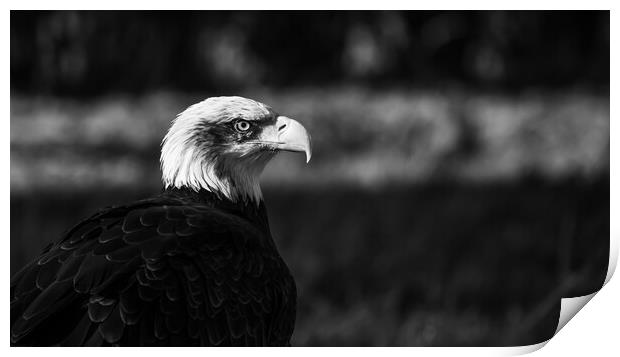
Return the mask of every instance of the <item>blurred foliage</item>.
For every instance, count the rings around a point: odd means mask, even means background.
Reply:
[[[282,154],[272,161],[263,174],[263,186],[298,185],[321,185],[345,182],[372,187],[399,182],[421,182],[439,179],[459,179],[473,181],[509,180],[525,176],[536,175],[558,180],[571,175],[589,180],[609,172],[609,98],[576,92],[560,94],[533,93],[516,97],[457,91],[414,91],[392,90],[376,91],[352,88],[290,89],[285,91],[255,90],[238,93],[272,105],[280,113],[298,119],[307,127],[313,138],[313,158],[308,167],[296,154]],[[211,94],[179,94],[161,92],[139,97],[115,96],[82,101],[14,96],[11,101],[11,183],[13,191],[84,189],[103,186],[118,187],[139,183],[154,190],[160,188],[159,145],[171,119],[181,110]]]
[[[11,87],[20,92],[90,95],[114,91],[141,92],[152,89],[197,90],[235,90],[248,87],[342,84],[428,86],[449,83],[497,89],[515,89],[537,87],[562,87],[578,85],[607,90],[609,83],[609,11],[306,11],[302,12],[276,11],[11,11]]]

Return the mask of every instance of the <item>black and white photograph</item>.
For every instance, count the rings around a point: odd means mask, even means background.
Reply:
[[[610,207],[610,10],[10,10],[10,253],[10,346],[250,347],[507,347],[536,345],[550,340],[562,326],[562,299],[588,296],[600,291],[611,276]]]

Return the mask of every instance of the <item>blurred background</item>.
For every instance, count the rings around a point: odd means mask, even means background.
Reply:
[[[211,11],[135,12],[11,11],[11,117],[11,274],[34,257],[47,243],[98,208],[154,195],[160,190],[159,144],[173,117],[189,105],[213,95],[241,95],[261,101],[305,124],[313,138],[313,158],[308,166],[300,155],[282,153],[266,168],[262,182],[274,237],[298,284],[299,306],[293,346],[494,346],[538,343],[551,337],[556,328],[561,297],[588,294],[600,288],[605,278],[609,248],[609,12],[546,12],[446,11],[379,12],[223,12]]]

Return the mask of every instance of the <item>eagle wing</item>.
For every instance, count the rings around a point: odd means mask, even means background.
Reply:
[[[17,345],[60,345],[75,346],[124,345],[128,346],[149,345],[211,346],[226,345],[288,345],[294,327],[296,294],[293,280],[275,248],[271,239],[243,218],[204,206],[144,203],[139,205],[109,209],[93,216],[70,230],[61,241],[45,249],[41,256],[14,276],[11,281],[11,343]]]

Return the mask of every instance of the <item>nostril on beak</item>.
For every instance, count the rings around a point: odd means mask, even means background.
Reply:
[[[276,125],[275,125],[280,136],[284,131],[288,129],[289,125],[288,125],[291,121],[291,119],[283,116],[279,116],[277,119]]]

